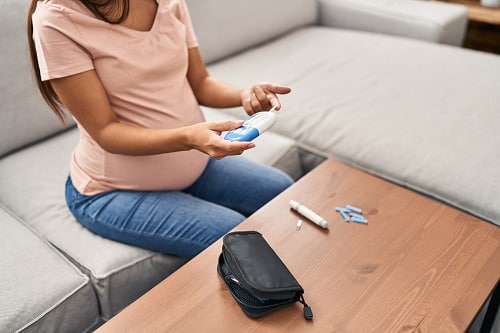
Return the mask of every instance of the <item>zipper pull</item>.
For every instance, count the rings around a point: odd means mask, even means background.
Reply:
[[[233,276],[235,275],[229,275],[225,277],[226,280],[229,284],[230,282],[231,281],[239,286],[243,288],[243,286],[241,282],[237,279]]]
[[[311,307],[307,305],[307,304],[304,299],[303,295],[301,295],[298,301],[304,305],[304,310],[303,308],[304,314],[304,316],[306,320],[312,320],[313,318],[313,313]]]

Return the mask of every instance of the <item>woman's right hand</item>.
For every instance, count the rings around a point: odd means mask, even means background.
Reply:
[[[224,139],[220,136],[222,132],[232,130],[238,128],[243,124],[243,120],[231,120],[223,122],[204,122],[185,127],[188,141],[192,147],[216,159],[220,159],[227,156],[234,155],[241,155],[246,150],[255,147],[254,142],[243,142],[229,141]]]

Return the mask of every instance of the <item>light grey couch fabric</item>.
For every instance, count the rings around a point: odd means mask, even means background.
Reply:
[[[500,143],[493,127],[498,120],[499,102],[493,87],[499,72],[499,57],[428,42],[455,43],[462,39],[465,25],[463,7],[439,8],[424,1],[409,4],[409,0],[402,0],[398,8],[411,8],[418,19],[406,21],[403,30],[397,18],[400,13],[378,1],[372,3],[377,9],[367,14],[365,4],[341,15],[342,0],[231,0],[187,0],[202,52],[212,74],[228,82],[244,86],[263,80],[289,84],[293,92],[282,98],[283,108],[274,127],[256,141],[257,147],[245,153],[248,158],[278,167],[297,179],[325,158],[332,156],[376,174],[443,200],[495,223],[500,221],[498,209],[493,201],[498,195],[498,172],[493,168],[500,158],[494,147]],[[8,213],[0,210],[0,224],[9,232],[0,234],[5,255],[0,260],[9,264],[8,277],[0,279],[0,289],[11,288],[13,274],[26,291],[0,295],[0,331],[12,332],[26,325],[26,331],[85,331],[108,319],[183,264],[187,259],[164,255],[103,239],[80,226],[69,213],[64,200],[64,188],[71,151],[77,140],[77,129],[64,130],[35,90],[28,63],[24,22],[27,0],[1,0],[0,40],[2,44],[0,91],[0,204]],[[220,111],[202,108],[208,122],[246,117],[239,109]],[[411,39],[334,28],[336,24],[349,29],[379,31],[380,27]],[[26,273],[32,269],[40,272],[40,278],[52,278],[45,291]]]
[[[0,163],[0,182],[2,186],[0,193],[0,201],[72,260],[76,266],[88,275],[95,289],[103,319],[107,320],[186,262],[186,259],[157,253],[107,240],[90,232],[79,224],[72,216],[65,204],[64,193],[64,185],[68,172],[68,159],[77,138],[77,130],[72,130],[2,159]],[[18,170],[23,170],[22,177],[12,177]],[[27,164],[34,167],[26,168]]]
[[[319,15],[320,22],[324,25],[351,30],[357,30],[387,34],[459,46],[462,45],[467,24],[467,10],[464,6],[447,3],[446,4],[432,1],[424,5],[416,0],[405,1],[395,0],[329,0],[320,2]]]
[[[7,332],[21,331],[26,332],[86,332],[96,328],[101,321],[96,298],[88,277],[82,273],[45,240],[37,235],[16,218],[0,207],[0,223],[2,230],[0,234],[0,264],[2,268],[0,272],[0,332]]]
[[[246,49],[250,47],[269,40],[297,28],[315,23],[317,19],[317,0],[309,0],[292,1],[288,0],[257,0],[247,1],[237,0],[233,1],[221,0],[186,0],[188,5],[197,36],[200,43],[200,48],[205,62],[210,63]]]
[[[500,143],[497,126],[500,122],[500,96],[497,83],[500,73],[500,56],[384,35],[320,27],[307,27],[209,67],[212,74],[234,84],[244,86],[262,77],[290,85],[294,91],[283,98],[284,106],[281,117],[272,130],[296,140],[303,148],[336,158],[400,184],[430,195],[494,223],[500,225],[500,205],[496,204],[500,196],[500,157],[498,148]]]
[[[28,0],[1,0],[0,5],[0,30],[1,52],[0,72],[3,78],[0,80],[1,102],[0,132],[2,136],[0,142],[0,157],[11,151],[40,140],[40,138],[47,137],[63,130],[61,125],[46,105],[37,90],[31,72],[28,55],[25,17],[27,10]],[[68,125],[73,124],[69,118]]]

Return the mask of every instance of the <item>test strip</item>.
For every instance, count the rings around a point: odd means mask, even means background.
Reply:
[[[348,204],[346,207],[346,208],[359,214],[362,213],[362,210],[359,208],[352,206]]]
[[[367,224],[367,219],[361,216],[351,216],[351,221],[354,222],[363,223]]]
[[[350,217],[343,211],[339,211],[339,212],[344,220],[345,222],[349,222],[350,221]]]

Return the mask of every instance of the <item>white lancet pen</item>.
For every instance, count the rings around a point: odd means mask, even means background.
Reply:
[[[290,204],[291,208],[317,225],[323,228],[328,228],[328,223],[326,220],[310,209],[294,200],[290,200]]]

